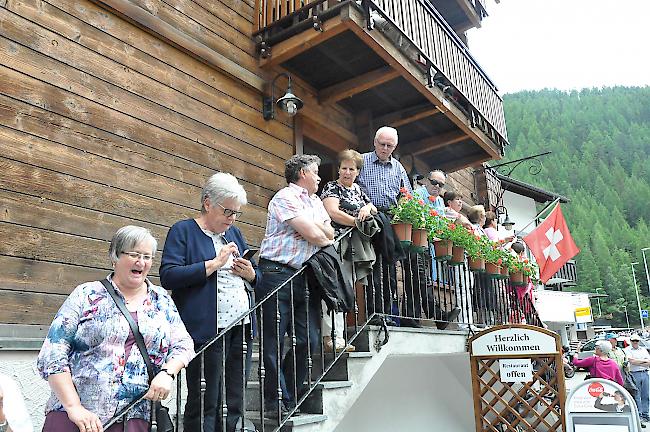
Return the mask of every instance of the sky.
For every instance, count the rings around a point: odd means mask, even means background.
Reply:
[[[621,85],[626,86],[650,86],[650,0],[501,0],[498,4],[493,0],[485,0],[488,17],[483,19],[481,28],[468,31],[468,43],[471,53],[499,89],[501,94],[548,88],[555,88],[564,90]]]

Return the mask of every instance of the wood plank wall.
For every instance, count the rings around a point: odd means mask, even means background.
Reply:
[[[184,53],[87,0],[0,0],[0,237],[0,324],[48,324],[67,294],[79,283],[101,277],[109,271],[108,242],[118,227],[132,223],[150,228],[162,246],[169,226],[180,219],[194,216],[199,209],[199,196],[204,180],[218,169],[233,173],[242,181],[250,199],[239,224],[251,244],[259,244],[263,235],[268,201],[275,191],[284,186],[283,161],[293,154],[293,131],[290,120],[264,122],[261,113],[260,92]],[[269,79],[258,69],[251,37],[253,0],[200,0],[188,1],[136,0],[132,2],[264,79]],[[152,275],[159,273],[156,263]]]

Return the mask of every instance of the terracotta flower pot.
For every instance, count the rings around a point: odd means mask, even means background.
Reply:
[[[414,247],[415,246],[422,247],[426,248],[428,245],[427,236],[428,232],[424,229],[414,229],[412,230],[411,239]]]
[[[452,265],[461,265],[464,263],[465,253],[465,249],[461,247],[453,246],[452,251],[452,257],[449,263]]]
[[[485,265],[485,270],[488,275],[493,276],[499,276],[500,274],[500,267],[498,264],[494,263],[487,262]]]
[[[516,286],[523,286],[525,285],[523,272],[522,271],[518,271],[516,272],[511,272],[509,276],[511,285]]]
[[[404,244],[409,245],[411,242],[412,225],[404,223],[395,223],[391,224],[395,233],[396,237]]]
[[[452,256],[452,242],[448,240],[435,240],[434,245],[435,259],[439,261],[445,261],[449,260]]]
[[[485,270],[485,260],[482,258],[473,259],[469,258],[468,263],[470,271],[479,272],[484,272]]]
[[[509,270],[504,264],[500,269],[500,279],[507,279],[509,276]]]

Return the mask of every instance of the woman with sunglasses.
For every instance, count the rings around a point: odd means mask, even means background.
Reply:
[[[245,351],[247,352],[246,364],[249,365],[252,335],[252,318],[245,314],[253,304],[252,287],[260,282],[261,275],[251,261],[240,256],[249,248],[241,232],[234,224],[236,220],[242,213],[241,209],[247,202],[246,192],[235,177],[226,173],[217,173],[209,178],[201,193],[201,212],[197,217],[180,221],[172,226],[167,236],[161,261],[160,274],[162,285],[171,292],[184,323],[193,339],[196,351],[232,324],[235,324],[222,337],[205,350],[203,363],[204,377],[207,385],[205,394],[203,418],[205,431],[221,431],[222,363],[225,354],[225,381],[227,414],[225,431],[233,431],[239,417],[243,415],[244,405],[242,390],[245,384],[246,371],[242,365]],[[201,420],[201,363],[198,357],[187,368],[188,394],[184,417],[184,431],[199,431]]]

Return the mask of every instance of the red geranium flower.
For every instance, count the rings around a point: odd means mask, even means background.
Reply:
[[[497,262],[497,265],[501,265],[502,264],[502,260],[500,257]]]
[[[430,202],[435,202],[435,198],[433,196],[429,196],[428,198]]]
[[[430,211],[430,215],[433,216],[438,216],[438,212],[435,210],[431,209]]]
[[[421,205],[424,205],[425,204],[423,200],[421,199],[419,201],[418,199],[418,203]]]
[[[401,192],[399,193],[405,194],[407,193],[407,189],[405,187],[401,187],[399,191]]]
[[[449,225],[449,229],[454,230],[456,229],[456,225],[452,223],[450,224]]]

